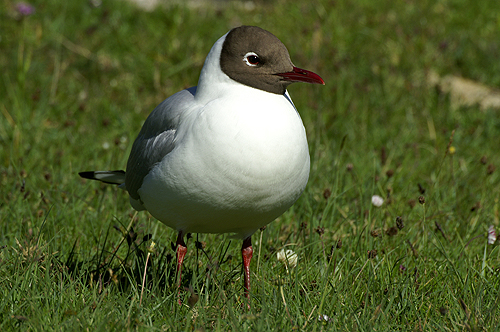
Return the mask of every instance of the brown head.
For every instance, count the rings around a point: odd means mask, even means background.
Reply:
[[[291,60],[287,49],[283,43],[275,36],[266,30],[253,26],[242,26],[233,29],[228,33],[222,47],[220,59],[220,66],[223,72],[232,79],[238,82],[254,88],[277,94],[284,94],[288,85],[294,82],[302,82],[320,84],[324,85],[324,81],[315,73],[295,67]]]

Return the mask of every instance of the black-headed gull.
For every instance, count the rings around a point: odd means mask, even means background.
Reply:
[[[322,78],[315,73],[295,67],[284,44],[270,32],[254,26],[242,26],[230,30],[214,44],[205,61],[197,86],[176,93],[159,104],[148,117],[133,145],[127,164],[127,171],[93,172],[80,172],[81,177],[117,184],[129,193],[131,206],[137,210],[146,210],[163,223],[177,231],[177,261],[178,283],[180,287],[182,265],[187,249],[183,238],[186,233],[232,233],[243,240],[242,250],[245,296],[249,298],[250,284],[249,264],[253,253],[250,236],[258,229],[266,225],[282,214],[299,198],[308,181],[310,162],[305,130],[300,117],[286,90],[287,86],[294,82],[324,84]]]

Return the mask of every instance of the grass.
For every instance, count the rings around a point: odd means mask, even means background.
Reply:
[[[429,71],[462,76],[496,88],[500,87],[500,17],[495,9],[498,1],[372,1],[256,2],[253,10],[234,2],[195,8],[175,6],[146,13],[123,1],[111,1],[94,8],[90,2],[34,1],[35,14],[20,18],[12,1],[1,2],[0,39],[0,142],[0,330],[197,330],[243,331],[410,330],[425,331],[448,330],[499,330],[500,253],[498,243],[488,246],[486,236],[489,225],[499,226],[500,182],[498,142],[500,131],[499,110],[474,107],[451,107],[449,97],[425,82]],[[244,310],[239,243],[224,235],[195,234],[188,242],[184,279],[184,303],[195,303],[192,308],[177,306],[172,245],[176,234],[145,213],[135,214],[125,193],[116,188],[84,181],[77,176],[77,171],[124,168],[131,145],[148,113],[161,101],[182,88],[195,85],[204,59],[214,41],[231,28],[241,24],[258,25],[276,34],[287,46],[296,65],[319,73],[327,83],[326,87],[294,84],[289,89],[308,132],[312,164],[310,181],[300,200],[275,222],[253,236],[255,252],[252,264],[252,311]],[[277,250],[292,249],[298,254],[298,267],[288,269],[276,259]],[[379,209],[370,203],[374,193],[386,199]],[[404,228],[396,227],[396,217],[401,217]]]

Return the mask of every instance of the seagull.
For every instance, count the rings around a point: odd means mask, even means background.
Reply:
[[[305,130],[301,119],[286,89],[293,81],[325,85],[323,79],[313,72],[295,67],[284,44],[270,32],[256,26],[240,26],[231,30],[216,41],[205,60],[197,85],[176,93],[159,104],[147,118],[132,147],[125,171],[88,171],[78,173],[81,177],[118,185],[129,193],[131,206],[137,211],[146,210],[157,219],[178,233],[176,248],[178,288],[180,293],[182,266],[187,249],[184,238],[187,233],[230,233],[243,241],[241,250],[244,270],[244,295],[249,301],[250,285],[250,263],[253,253],[251,238],[252,234],[284,213],[301,195],[307,183],[310,169],[310,160]]]

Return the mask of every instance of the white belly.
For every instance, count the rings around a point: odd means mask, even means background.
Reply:
[[[179,231],[203,233],[235,233],[242,237],[248,236],[280,215],[296,201],[305,188],[309,174],[309,155],[305,132],[301,119],[292,104],[283,96],[264,93],[262,97],[244,100],[244,96],[226,101],[223,105],[218,99],[205,106],[202,110],[187,114],[188,119],[183,119],[183,126],[178,129],[175,147],[145,178],[139,192],[142,201],[147,210],[155,217],[167,225]]]

